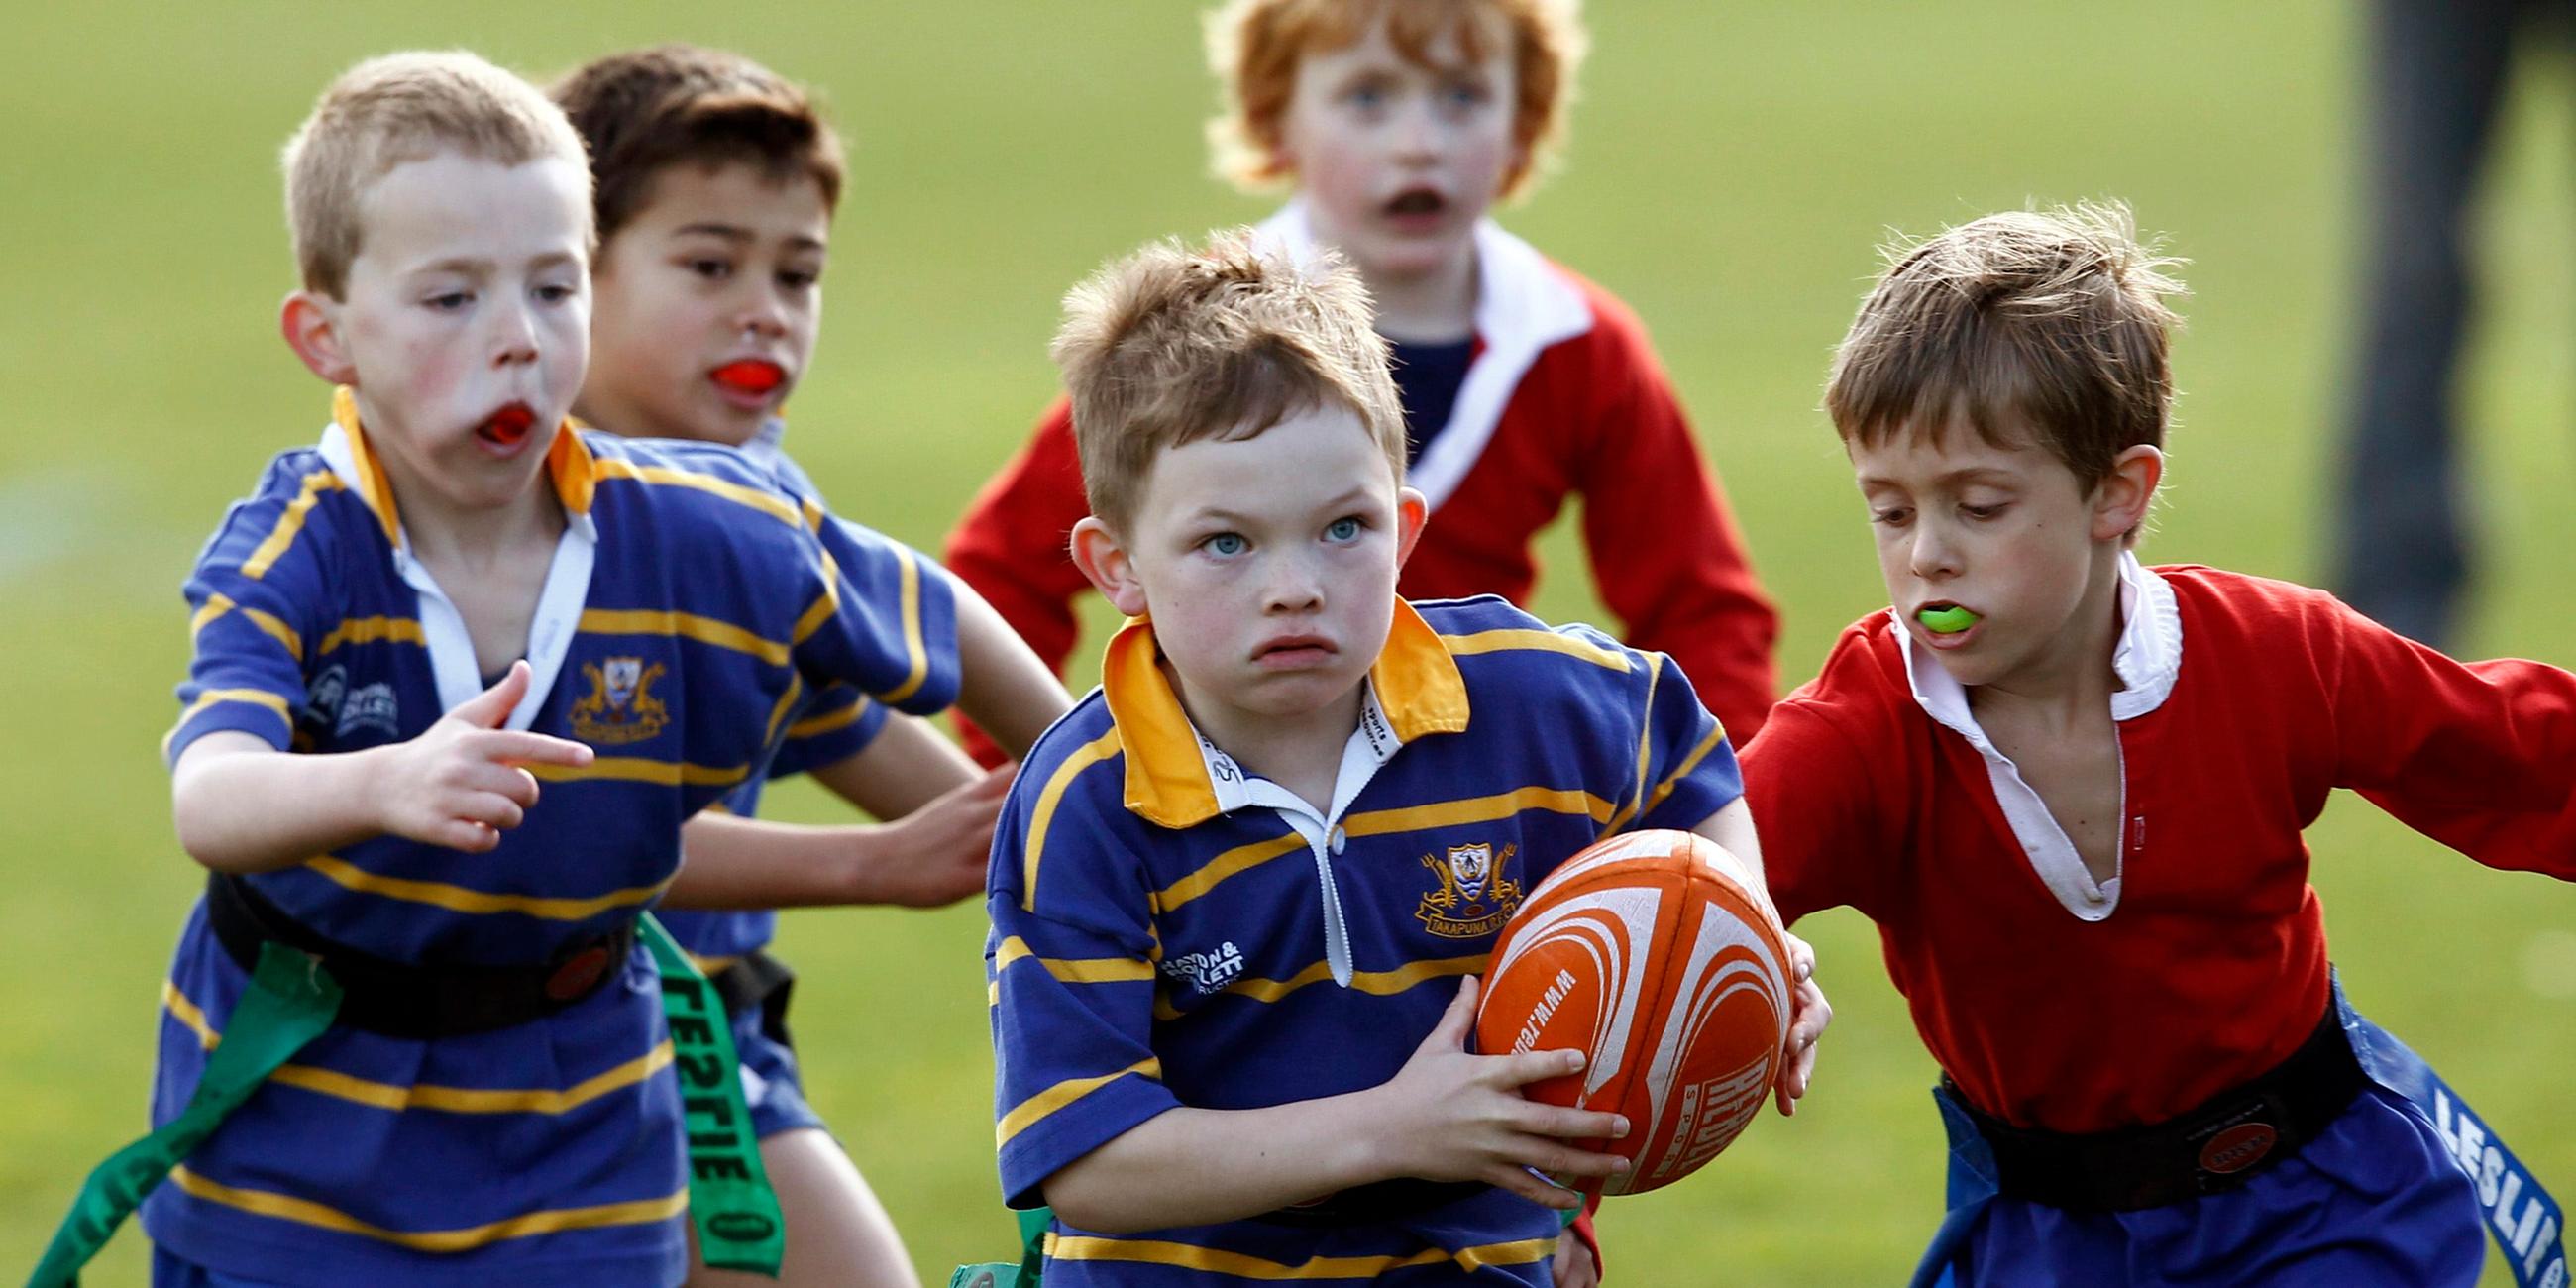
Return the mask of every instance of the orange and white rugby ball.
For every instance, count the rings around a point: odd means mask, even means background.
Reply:
[[[1625,1114],[1631,1125],[1625,1140],[1582,1142],[1630,1158],[1627,1174],[1581,1185],[1587,1193],[1638,1194],[1679,1180],[1727,1148],[1759,1111],[1773,1082],[1793,1008],[1792,972],[1778,913],[1739,859],[1722,847],[1690,832],[1644,830],[1595,843],[1558,867],[1533,889],[1504,929],[1492,953],[1477,1018],[1478,1050],[1489,1053],[1576,1048],[1587,1054],[1583,1071],[1525,1086],[1531,1100]]]

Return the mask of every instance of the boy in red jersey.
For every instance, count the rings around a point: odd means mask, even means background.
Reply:
[[[1376,329],[1389,340],[1408,429],[1409,475],[1434,512],[1400,586],[1411,599],[1495,594],[1525,603],[1538,573],[1531,543],[1575,493],[1586,498],[1581,527],[1601,596],[1634,647],[1671,655],[1737,743],[1753,735],[1775,697],[1775,617],[1645,331],[1626,306],[1485,218],[1493,201],[1520,193],[1556,147],[1583,37],[1569,0],[1234,0],[1211,18],[1213,60],[1230,108],[1216,126],[1222,172],[1245,188],[1293,183],[1294,199],[1261,229],[1266,240],[1306,258],[1329,245],[1356,267],[1376,305]],[[1067,555],[1067,534],[1086,513],[1067,401],[1057,400],[1026,449],[990,482],[949,540],[948,564],[1001,611],[1044,658],[1061,667],[1077,640],[1073,604],[1088,585]]]
[[[2198,566],[2144,567],[2131,552],[2161,479],[2170,389],[2163,265],[2134,242],[2124,210],[1997,214],[1948,231],[1894,261],[1839,349],[1826,400],[1869,506],[1892,608],[1850,627],[1816,679],[1783,702],[1744,760],[1783,917],[1849,903],[1878,923],[1892,974],[1944,1076],[1940,1097],[1953,1142],[1951,1216],[1918,1278],[1960,1282],[2473,1284],[2479,1276],[2481,1204],[2526,1283],[2554,1275],[2556,1212],[2412,1055],[2350,1011],[2334,985],[2301,833],[2336,786],[2353,788],[2406,823],[2490,866],[2576,876],[2576,675],[2527,661],[2461,664],[2377,627],[2320,591]]]

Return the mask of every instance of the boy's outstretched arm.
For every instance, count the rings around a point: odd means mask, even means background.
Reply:
[[[594,755],[583,743],[500,727],[528,688],[529,666],[522,660],[499,683],[448,713],[416,739],[363,751],[312,755],[283,753],[255,735],[221,730],[196,738],[181,753],[173,769],[173,816],[183,849],[210,869],[235,875],[279,869],[333,849],[387,834],[471,853],[487,851],[538,802],[538,783],[523,765],[586,766]]]
[[[1795,987],[1795,1008],[1773,1088],[1779,1112],[1789,1116],[1811,1083],[1817,1043],[1832,1017],[1832,1007],[1814,980],[1815,956],[1812,947],[1802,939],[1783,930],[1783,940],[1789,952]],[[1720,845],[1746,863],[1768,899],[1768,887],[1751,808],[1741,796],[1693,828],[1695,833]]]
[[[840,905],[943,906],[982,890],[994,826],[1013,776],[1010,766],[992,771],[977,771],[930,802],[886,823],[833,826],[796,825],[711,813],[696,815],[683,828],[686,860],[664,896],[671,907],[707,910],[739,910]]]
[[[956,626],[962,676],[957,706],[960,712],[995,741],[1013,759],[1023,758],[1038,737],[1072,705],[1063,685],[1054,672],[974,589],[951,575],[955,598]]]
[[[1581,1053],[1565,1050],[1488,1056],[1465,1051],[1480,988],[1470,975],[1435,1028],[1395,1077],[1381,1086],[1336,1096],[1244,1111],[1170,1108],[1055,1171],[1042,1185],[1046,1201],[1071,1225],[1110,1234],[1242,1219],[1374,1181],[1400,1177],[1488,1183],[1559,1210],[1580,1207],[1581,1195],[1540,1180],[1530,1167],[1569,1176],[1603,1177],[1627,1170],[1627,1158],[1577,1147],[1571,1140],[1625,1137],[1629,1124],[1618,1115],[1544,1105],[1523,1098],[1520,1086],[1580,1069]]]

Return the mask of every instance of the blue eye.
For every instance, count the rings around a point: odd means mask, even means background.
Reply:
[[[1337,542],[1349,542],[1355,540],[1361,535],[1362,527],[1360,520],[1355,517],[1345,517],[1336,520],[1327,527],[1325,534],[1328,539]]]
[[[1221,557],[1232,557],[1248,551],[1248,542],[1240,534],[1225,532],[1210,536],[1200,543],[1201,548],[1214,555]]]

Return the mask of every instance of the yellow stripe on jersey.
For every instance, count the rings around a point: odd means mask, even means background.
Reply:
[[[834,573],[825,577],[823,593],[800,617],[793,628],[792,643],[800,646],[814,634],[839,611],[838,576]]]
[[[658,896],[668,882],[629,888],[587,898],[556,898],[494,893],[446,883],[397,878],[369,872],[331,854],[305,859],[303,866],[352,891],[443,908],[450,911],[477,915],[513,913],[546,920],[582,921],[619,907],[644,905]]]
[[[252,580],[260,579],[289,548],[304,525],[321,492],[342,490],[345,486],[336,474],[326,469],[303,475],[298,496],[287,505],[274,527],[241,566],[241,573]]]
[[[300,660],[303,656],[303,647],[298,633],[282,620],[262,610],[241,606],[227,596],[215,592],[191,619],[190,632],[192,639],[207,625],[230,612],[239,611],[257,627],[277,641]]]
[[[1343,821],[1344,832],[1353,837],[1380,835],[1499,820],[1527,810],[1589,815],[1596,823],[1606,822],[1616,808],[1611,802],[1580,789],[1563,789],[1532,785],[1497,794],[1394,809],[1348,814]]]
[[[898,546],[897,551],[900,570],[900,602],[909,669],[905,680],[881,696],[888,704],[898,704],[918,690],[928,675],[929,661],[924,645],[921,611],[920,569],[912,550]]]
[[[762,512],[793,525],[801,525],[801,518],[796,507],[786,499],[756,488],[737,484],[709,475],[669,467],[640,465],[628,460],[602,457],[595,460],[593,477],[626,479],[650,485],[683,487],[706,492]]]
[[[733,786],[749,776],[749,764],[727,768],[636,757],[601,757],[595,757],[589,765],[578,767],[544,764],[529,764],[521,766],[541,781],[557,782],[599,779],[648,782],[668,786]]]
[[[1130,958],[1049,958],[1037,956],[1021,937],[1012,936],[1004,939],[996,951],[992,969],[998,974],[1020,960],[1034,960],[1057,980],[1069,983],[1093,983],[1149,981],[1154,977],[1153,967],[1147,962]]]
[[[603,1097],[644,1082],[673,1063],[673,1046],[667,1039],[646,1054],[563,1089],[470,1088],[429,1084],[398,1085],[364,1079],[316,1066],[289,1063],[272,1072],[269,1081],[397,1113],[417,1109],[459,1114],[519,1114],[562,1115]]]
[[[702,956],[684,950],[684,954],[700,973],[711,977],[743,960],[746,954],[738,954],[718,956]]]
[[[583,1207],[541,1210],[482,1225],[448,1230],[400,1231],[374,1225],[320,1203],[277,1192],[234,1187],[197,1175],[183,1164],[170,1170],[170,1180],[195,1198],[253,1213],[377,1240],[424,1252],[454,1254],[514,1239],[573,1230],[656,1223],[675,1217],[687,1209],[686,1188],[665,1197]]]
[[[1452,655],[1460,656],[1502,651],[1531,650],[1552,652],[1581,659],[1609,669],[1625,672],[1631,669],[1627,656],[1620,652],[1602,647],[1582,638],[1551,631],[1532,629],[1495,629],[1463,635],[1446,635],[1439,637]]]
[[[1632,796],[1605,825],[1605,831],[1616,833],[1644,810],[1648,789],[1647,776],[1649,771],[1652,746],[1654,695],[1660,676],[1663,654],[1649,654],[1649,672],[1643,706],[1648,718],[1641,725],[1636,761],[1635,785]]]
[[[426,648],[424,630],[415,618],[375,617],[344,619],[326,635],[316,649],[316,656],[326,655],[345,645],[387,642],[406,643]]]
[[[1025,910],[1034,912],[1040,861],[1055,812],[1071,783],[1084,770],[1117,754],[1121,746],[1118,732],[1114,724],[1109,730],[1070,754],[1055,770],[1041,791],[1033,809],[1024,855],[1022,905]]]
[[[1713,749],[1725,740],[1723,726],[1713,726],[1711,731],[1678,766],[1659,783],[1647,802],[1646,808],[1650,810],[1661,804]]]
[[[997,1147],[1005,1146],[1018,1134],[1050,1114],[1100,1087],[1133,1073],[1159,1081],[1161,1073],[1158,1059],[1151,1057],[1112,1073],[1063,1081],[1026,1099],[1003,1116],[997,1124]]]
[[[778,740],[780,726],[798,698],[803,694],[805,688],[801,675],[791,672],[788,685],[783,689],[764,726],[763,746],[769,746]]]
[[[870,706],[871,700],[862,695],[858,700],[843,708],[800,720],[788,727],[787,736],[792,739],[808,739],[849,726],[861,718]]]
[[[1399,1269],[1453,1262],[1469,1273],[1480,1268],[1533,1264],[1553,1257],[1558,1240],[1551,1238],[1474,1246],[1455,1251],[1433,1248],[1409,1255],[1314,1257],[1292,1265],[1231,1251],[1161,1240],[1048,1235],[1045,1255],[1063,1261],[1118,1261],[1165,1265],[1259,1281],[1289,1281],[1315,1279],[1373,1279]]]
[[[1392,971],[1355,972],[1348,987],[1355,992],[1376,995],[1394,995],[1430,979],[1461,976],[1484,970],[1490,954],[1480,953],[1452,958],[1419,960]],[[1331,980],[1330,963],[1319,960],[1286,980],[1275,980],[1258,977],[1239,977],[1225,985],[1221,992],[1241,995],[1265,1003],[1274,1002],[1298,989]],[[1158,998],[1155,1010],[1157,1020],[1176,1019],[1182,1012]]]
[[[784,665],[789,659],[789,646],[719,619],[674,611],[588,609],[581,614],[577,626],[578,631],[605,634],[634,634],[679,636],[749,654],[773,665]]]
[[[1247,844],[1222,852],[1189,874],[1154,894],[1152,908],[1159,915],[1203,895],[1222,881],[1285,854],[1304,853],[1306,848],[1302,837],[1292,831],[1272,840]]]
[[[220,1043],[220,1034],[212,1028],[200,1009],[176,987],[175,982],[165,979],[162,990],[162,1002],[171,1015],[195,1034],[202,1048],[211,1051]]]
[[[191,720],[208,709],[227,703],[240,703],[260,706],[274,713],[293,730],[293,719],[285,700],[274,693],[257,689],[207,689],[185,710],[160,743],[165,757],[176,734]]]

